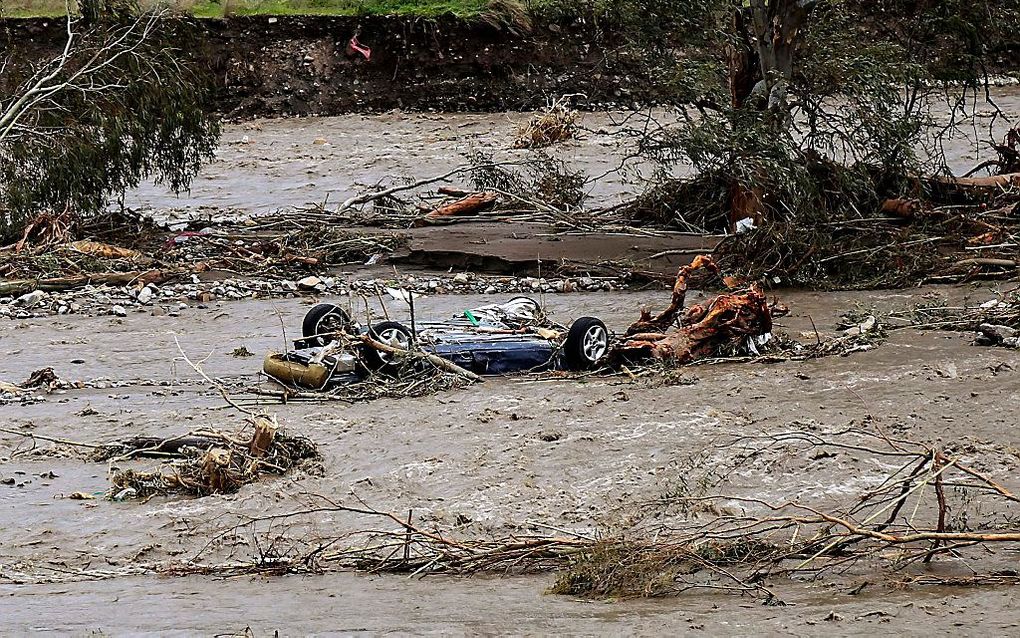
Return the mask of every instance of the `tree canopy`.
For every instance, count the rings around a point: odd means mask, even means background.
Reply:
[[[0,98],[0,222],[0,235],[10,239],[31,216],[42,211],[69,211],[82,217],[104,212],[113,199],[148,178],[179,192],[187,188],[202,163],[212,157],[220,129],[211,105],[211,84],[190,64],[184,51],[169,44],[174,19],[158,13],[132,14],[118,5],[118,11],[103,13],[93,8],[82,18],[68,17],[66,42],[61,54],[6,84],[17,88]]]

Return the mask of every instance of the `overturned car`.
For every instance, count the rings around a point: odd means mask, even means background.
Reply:
[[[580,317],[568,327],[549,321],[537,300],[526,297],[517,297],[501,304],[492,304],[470,309],[443,321],[409,322],[384,321],[367,327],[357,323],[343,307],[335,304],[319,304],[310,309],[303,319],[302,338],[294,341],[294,349],[284,354],[271,354],[264,361],[264,373],[284,385],[323,389],[360,380],[373,373],[394,374],[400,370],[402,353],[417,351],[439,358],[475,375],[494,375],[547,370],[586,370],[596,367],[609,353],[610,334],[605,324],[596,317]]]

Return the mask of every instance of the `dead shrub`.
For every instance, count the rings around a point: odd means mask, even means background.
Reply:
[[[580,114],[569,106],[569,99],[573,96],[564,96],[552,104],[543,112],[536,115],[527,124],[518,130],[513,146],[516,149],[530,149],[547,147],[573,138],[577,130],[577,124]]]
[[[713,542],[698,546],[642,543],[613,540],[599,541],[586,550],[575,554],[570,560],[569,566],[559,576],[549,593],[598,598],[626,598],[674,596],[686,590],[705,586],[721,566],[733,563],[751,563],[774,552],[775,548],[766,543],[752,539],[739,539],[729,542]],[[734,589],[747,587],[734,583]]]
[[[498,29],[505,29],[517,35],[532,31],[532,20],[527,8],[520,2],[516,0],[491,0],[479,16],[480,20]]]

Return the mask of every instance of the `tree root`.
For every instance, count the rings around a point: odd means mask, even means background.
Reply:
[[[630,361],[643,358],[669,359],[683,365],[710,356],[727,346],[735,346],[748,337],[756,337],[771,334],[773,317],[784,315],[789,310],[777,304],[769,305],[765,294],[755,285],[741,292],[721,294],[705,304],[697,304],[684,310],[689,278],[694,271],[703,268],[719,275],[719,268],[709,256],[700,255],[689,265],[681,267],[677,276],[670,305],[653,318],[649,309],[642,309],[640,319],[626,330],[624,342],[614,349],[613,356],[617,361]],[[668,331],[682,312],[683,316],[679,329]]]

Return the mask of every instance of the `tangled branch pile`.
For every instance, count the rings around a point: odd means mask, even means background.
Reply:
[[[909,310],[889,313],[891,317],[908,320],[914,328],[956,331],[975,331],[975,345],[1020,348],[1020,289],[1014,288],[978,305],[951,306],[944,302],[919,305]]]
[[[554,588],[554,592],[601,597],[674,595],[693,589],[720,589],[762,595],[766,602],[778,602],[765,585],[767,578],[783,575],[817,577],[861,563],[884,568],[900,583],[936,583],[940,577],[919,568],[938,559],[964,563],[973,571],[967,582],[1011,582],[1011,573],[1000,564],[982,565],[993,554],[992,544],[1015,545],[1020,539],[1012,522],[1019,497],[979,468],[994,460],[987,457],[967,460],[973,449],[921,445],[854,428],[826,435],[804,429],[738,440],[725,444],[734,454],[725,472],[712,467],[711,492],[699,490],[697,477],[682,477],[680,489],[645,507],[647,513],[670,521],[654,529],[654,541],[643,540],[632,530],[628,539],[606,538],[574,554]],[[887,468],[883,474],[856,479],[854,491],[843,504],[808,503],[795,496],[770,500],[754,495],[721,492],[726,472],[764,455],[773,463],[781,455],[855,459],[854,466]],[[1009,460],[995,459],[1005,469]]]
[[[399,367],[386,373],[372,373],[356,381],[338,384],[325,392],[309,392],[297,386],[278,379],[273,379],[284,388],[280,390],[259,387],[252,391],[256,396],[276,398],[283,402],[319,401],[339,401],[349,403],[357,403],[386,398],[395,399],[415,398],[464,387],[473,382],[463,376],[438,367],[420,352],[412,351],[403,355]]]
[[[725,360],[756,360],[772,362],[791,360],[804,360],[828,356],[845,356],[855,352],[868,350],[885,339],[884,329],[872,315],[837,336],[817,339],[813,344],[805,345],[782,334],[774,334],[774,320],[789,313],[789,309],[777,300],[770,303],[758,285],[718,295],[701,304],[685,307],[686,295],[691,278],[698,270],[705,270],[731,288],[739,281],[731,277],[722,277],[719,266],[708,256],[698,255],[690,264],[679,268],[670,304],[654,317],[648,308],[642,308],[639,320],[630,326],[619,343],[612,350],[611,362],[616,365],[638,362],[645,369],[668,374],[678,366]],[[648,358],[662,366],[648,366]]]
[[[820,578],[860,564],[882,569],[900,584],[1012,582],[1015,573],[1003,566],[992,546],[1020,547],[1020,536],[1013,523],[1020,498],[992,476],[1012,467],[1008,452],[975,445],[928,445],[887,436],[880,427],[850,426],[828,433],[806,423],[788,431],[751,436],[735,435],[693,455],[690,466],[678,474],[679,483],[654,501],[641,504],[629,518],[639,521],[624,531],[599,534],[560,530],[556,537],[530,533],[474,538],[417,524],[410,512],[406,518],[361,504],[352,506],[332,502],[282,514],[256,517],[217,536],[219,546],[233,549],[235,536],[262,538],[257,546],[275,548],[273,557],[257,556],[254,563],[202,564],[197,556],[190,568],[210,572],[242,573],[263,569],[269,560],[277,571],[320,571],[332,569],[421,574],[515,573],[554,570],[562,572],[552,592],[597,597],[670,596],[697,589],[722,590],[758,596],[768,603],[782,604],[767,585],[770,578],[793,575]],[[762,496],[762,484],[740,484],[750,466],[796,463],[805,458],[860,468],[855,475],[829,490],[812,489],[812,503],[802,499],[803,486],[786,485],[789,495]],[[337,512],[366,516],[381,523],[351,533],[309,533],[320,518],[335,530]],[[962,579],[922,568],[938,560],[966,564],[972,575]],[[280,522],[302,520],[304,535],[295,537],[281,531]]]
[[[1002,181],[1001,186],[985,187],[979,180],[953,180],[951,189],[933,193],[928,201],[897,198],[885,200],[880,208],[867,213],[845,214],[826,219],[771,223],[734,237],[719,247],[721,259],[729,266],[748,276],[779,279],[784,282],[857,288],[914,285],[927,281],[958,281],[983,277],[999,277],[1015,272],[1020,264],[1016,257],[1017,240],[1020,235],[1020,182]]]
[[[110,496],[120,499],[161,494],[182,494],[200,496],[221,493],[232,493],[266,474],[281,475],[308,461],[313,461],[319,457],[317,446],[309,439],[280,432],[276,420],[259,416],[251,420],[255,430],[249,439],[213,431],[197,431],[173,438],[137,437],[118,443],[108,444],[96,449],[92,456],[95,461],[111,461]],[[115,466],[139,457],[167,459],[158,469],[147,471]]]
[[[909,310],[890,313],[891,317],[908,319],[915,328],[932,329],[956,331],[978,331],[982,325],[1004,326],[1013,329],[1020,329],[1020,289],[1013,289],[981,304],[953,306],[943,302],[919,305]]]

